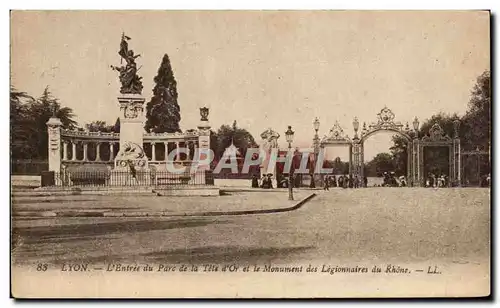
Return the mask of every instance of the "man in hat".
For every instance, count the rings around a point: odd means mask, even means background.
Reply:
[[[273,189],[272,178],[273,174],[269,173],[267,176],[268,183],[268,187],[269,189]]]
[[[133,163],[131,160],[127,160],[127,161],[130,171],[132,178],[132,180],[133,178],[138,185],[139,183],[137,177],[137,172]]]

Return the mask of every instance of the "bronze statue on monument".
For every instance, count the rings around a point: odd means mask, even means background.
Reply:
[[[140,57],[140,54],[134,55],[133,50],[129,50],[127,41],[131,39],[131,38],[122,33],[122,36],[120,45],[120,49],[118,53],[121,57],[121,64],[124,59],[126,63],[125,67],[124,65],[119,67],[111,65],[111,69],[118,71],[120,74],[119,78],[121,83],[120,93],[125,94],[141,94],[143,87],[141,79],[143,78],[137,75],[138,70],[137,65],[135,61],[136,58]]]

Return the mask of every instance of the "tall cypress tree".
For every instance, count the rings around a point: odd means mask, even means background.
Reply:
[[[171,67],[170,60],[167,54],[165,54],[158,70],[158,75],[154,78],[155,86],[153,89],[153,96],[146,106],[146,117],[145,130],[149,132],[161,133],[166,132],[170,133],[177,132],[181,132],[179,125],[180,119],[180,108],[177,101],[178,95],[176,86],[177,84]]]

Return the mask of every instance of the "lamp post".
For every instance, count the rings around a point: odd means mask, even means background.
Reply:
[[[353,127],[355,132],[354,139],[358,139],[359,122],[358,118],[356,116],[353,121]]]
[[[420,172],[420,147],[418,137],[419,121],[417,117],[415,117],[412,124],[413,124],[413,129],[412,152],[412,174],[413,172],[412,186],[419,186],[424,183],[421,183]]]
[[[315,131],[314,140],[313,139],[314,145],[314,161],[316,165],[318,159],[319,153],[319,138],[318,133],[320,125],[319,119],[316,117],[313,123],[313,127]],[[315,176],[314,169],[315,171],[315,166],[314,166],[312,171],[311,176],[310,188],[314,188],[316,187],[315,182]]]
[[[291,145],[293,141],[294,133],[293,129],[292,131],[290,124],[288,127],[288,130],[285,132],[286,140],[288,143],[288,148],[290,152],[291,150]],[[292,175],[293,169],[291,169],[289,173],[288,190],[289,188],[289,200],[294,200],[293,193],[293,186],[292,188],[293,182],[292,180],[293,174]],[[293,157],[292,155],[292,159],[293,161]]]

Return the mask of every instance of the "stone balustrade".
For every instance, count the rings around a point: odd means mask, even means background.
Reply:
[[[112,134],[107,134],[108,137],[115,137],[112,135],[118,135],[116,139],[103,140],[98,138],[86,138],[90,135],[87,135],[83,138],[77,138],[84,135],[77,135],[62,134],[62,151],[61,162],[65,164],[75,164],[92,162],[97,163],[112,164],[116,156],[119,151],[119,134]],[[149,161],[154,164],[161,165],[165,164],[170,160],[168,156],[173,151],[173,161],[192,161],[196,150],[199,146],[198,141],[198,137],[192,135],[188,138],[184,135],[178,134],[174,137],[169,134],[168,136],[158,134],[155,139],[145,139],[143,145]],[[187,153],[182,154],[177,152],[180,148],[185,148]],[[104,151],[107,155],[102,155]],[[160,154],[161,157],[155,157]],[[107,150],[103,151],[106,146]],[[158,151],[157,147],[161,147]]]

